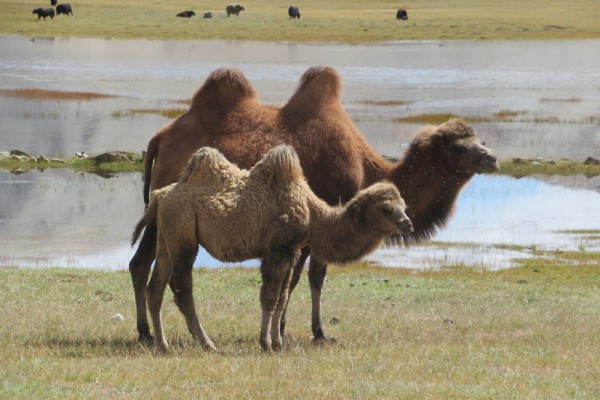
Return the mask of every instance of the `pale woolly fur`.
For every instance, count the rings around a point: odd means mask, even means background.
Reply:
[[[280,349],[282,340],[279,329],[281,315],[287,304],[289,281],[297,250],[309,245],[313,256],[324,262],[347,262],[355,260],[374,250],[391,233],[406,233],[412,228],[405,211],[405,204],[395,186],[389,183],[378,183],[361,191],[345,207],[331,207],[312,192],[304,177],[297,154],[290,146],[280,145],[268,152],[250,171],[242,170],[230,163],[219,151],[212,148],[202,148],[193,155],[183,172],[179,182],[153,192],[145,214],[136,227],[132,237],[133,245],[144,227],[156,220],[158,230],[157,263],[148,287],[146,296],[154,324],[158,343],[164,350],[168,347],[162,329],[160,314],[163,293],[170,276],[174,274],[174,287],[176,302],[185,316],[193,335],[208,349],[215,348],[199,323],[195,312],[191,290],[191,268],[200,243],[213,257],[226,262],[235,262],[256,258],[262,259],[263,284],[261,290],[261,303],[263,311],[263,322],[261,326],[261,344],[265,350]]]

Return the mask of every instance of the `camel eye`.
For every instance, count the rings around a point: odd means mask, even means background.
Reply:
[[[459,144],[455,144],[453,147],[453,150],[458,154],[465,154],[467,151],[467,147],[463,145]]]
[[[387,205],[383,207],[382,211],[384,215],[388,216],[392,215],[394,211],[392,206]]]

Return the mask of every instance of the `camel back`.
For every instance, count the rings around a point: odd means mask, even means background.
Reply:
[[[252,169],[250,173],[250,177],[259,177],[266,178],[267,182],[273,181],[278,183],[285,182],[297,182],[304,179],[303,171],[297,154],[291,146],[285,145],[278,145],[270,150]]]
[[[210,179],[224,173],[222,172],[228,171],[235,173],[239,172],[239,168],[229,162],[221,152],[214,148],[208,147],[203,147],[194,153],[186,165],[177,183],[187,182],[190,178],[199,179]]]
[[[221,68],[214,71],[209,75],[204,83],[193,96],[190,112],[201,112],[204,107],[213,107],[218,110],[222,109],[226,110],[242,100],[248,98],[255,98],[257,95],[254,89],[242,72],[236,69]]]
[[[300,83],[296,91],[285,106],[282,108],[282,112],[291,109],[295,110],[296,112],[307,109],[312,109],[321,108],[329,103],[339,103],[341,92],[341,78],[335,70],[329,67],[321,66],[309,68],[301,78]]]

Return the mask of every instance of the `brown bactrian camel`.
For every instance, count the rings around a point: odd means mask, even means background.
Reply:
[[[324,262],[348,262],[356,260],[374,250],[390,235],[412,232],[412,225],[405,213],[405,204],[395,186],[390,183],[377,183],[361,191],[343,207],[331,207],[312,192],[303,175],[299,159],[291,146],[281,145],[272,149],[249,171],[240,169],[231,163],[216,149],[204,146],[193,155],[178,182],[153,192],[152,200],[132,236],[132,245],[137,239],[142,229],[154,220],[158,230],[157,262],[146,291],[147,300],[158,345],[165,351],[168,347],[162,327],[161,310],[164,290],[171,277],[177,306],[185,317],[190,332],[206,349],[215,350],[214,345],[201,326],[195,310],[192,289],[192,267],[200,244],[214,257],[222,261],[235,262],[256,258],[261,258],[262,286],[260,296],[262,315],[260,342],[264,351],[281,350],[280,318],[287,303],[289,283],[292,269],[302,247],[310,246],[312,256]]]
[[[250,168],[272,147],[284,143],[292,146],[298,154],[306,177],[313,191],[331,205],[347,202],[360,189],[386,178],[397,186],[405,199],[415,231],[400,238],[407,243],[413,243],[430,238],[450,217],[459,192],[474,174],[496,171],[499,166],[491,151],[480,143],[473,130],[464,121],[452,120],[436,127],[426,127],[414,137],[402,159],[396,164],[391,163],[375,152],[353,123],[343,107],[340,98],[341,80],[337,72],[328,67],[313,67],[305,72],[295,93],[283,107],[273,107],[262,104],[253,88],[241,72],[234,69],[220,69],[212,72],[193,97],[190,109],[159,131],[149,142],[146,156],[144,199],[148,203],[149,191],[176,182],[186,162],[196,149],[205,146],[216,147],[231,161],[242,168]],[[151,224],[145,231],[137,251],[129,265],[135,292],[139,340],[151,339],[147,321],[144,293],[151,265],[155,255],[156,233]],[[322,288],[326,274],[326,265],[312,258],[308,274],[311,290],[312,312],[312,331],[316,341],[328,340],[323,328],[320,310]],[[309,252],[304,250],[294,270],[290,291],[296,286]]]

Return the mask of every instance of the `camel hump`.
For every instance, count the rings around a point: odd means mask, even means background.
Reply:
[[[290,109],[291,108],[303,110],[314,107],[320,107],[324,104],[332,102],[340,102],[341,86],[341,77],[333,68],[325,66],[316,66],[308,69],[302,76],[298,87],[295,93],[284,108]]]
[[[199,110],[203,107],[209,106],[216,107],[230,107],[245,98],[253,98],[257,96],[256,92],[250,83],[240,70],[230,68],[220,68],[210,73],[205,82],[193,96],[191,110]]]
[[[223,171],[230,170],[237,170],[239,169],[229,162],[221,152],[214,148],[208,147],[202,147],[192,155],[182,173],[178,182],[185,182],[192,178],[202,178],[204,179],[214,177],[223,173]]]
[[[284,182],[295,182],[304,179],[303,171],[296,151],[290,145],[278,145],[267,152],[267,154],[251,169],[251,176],[257,176],[266,177],[269,182],[274,181],[279,183]]]

